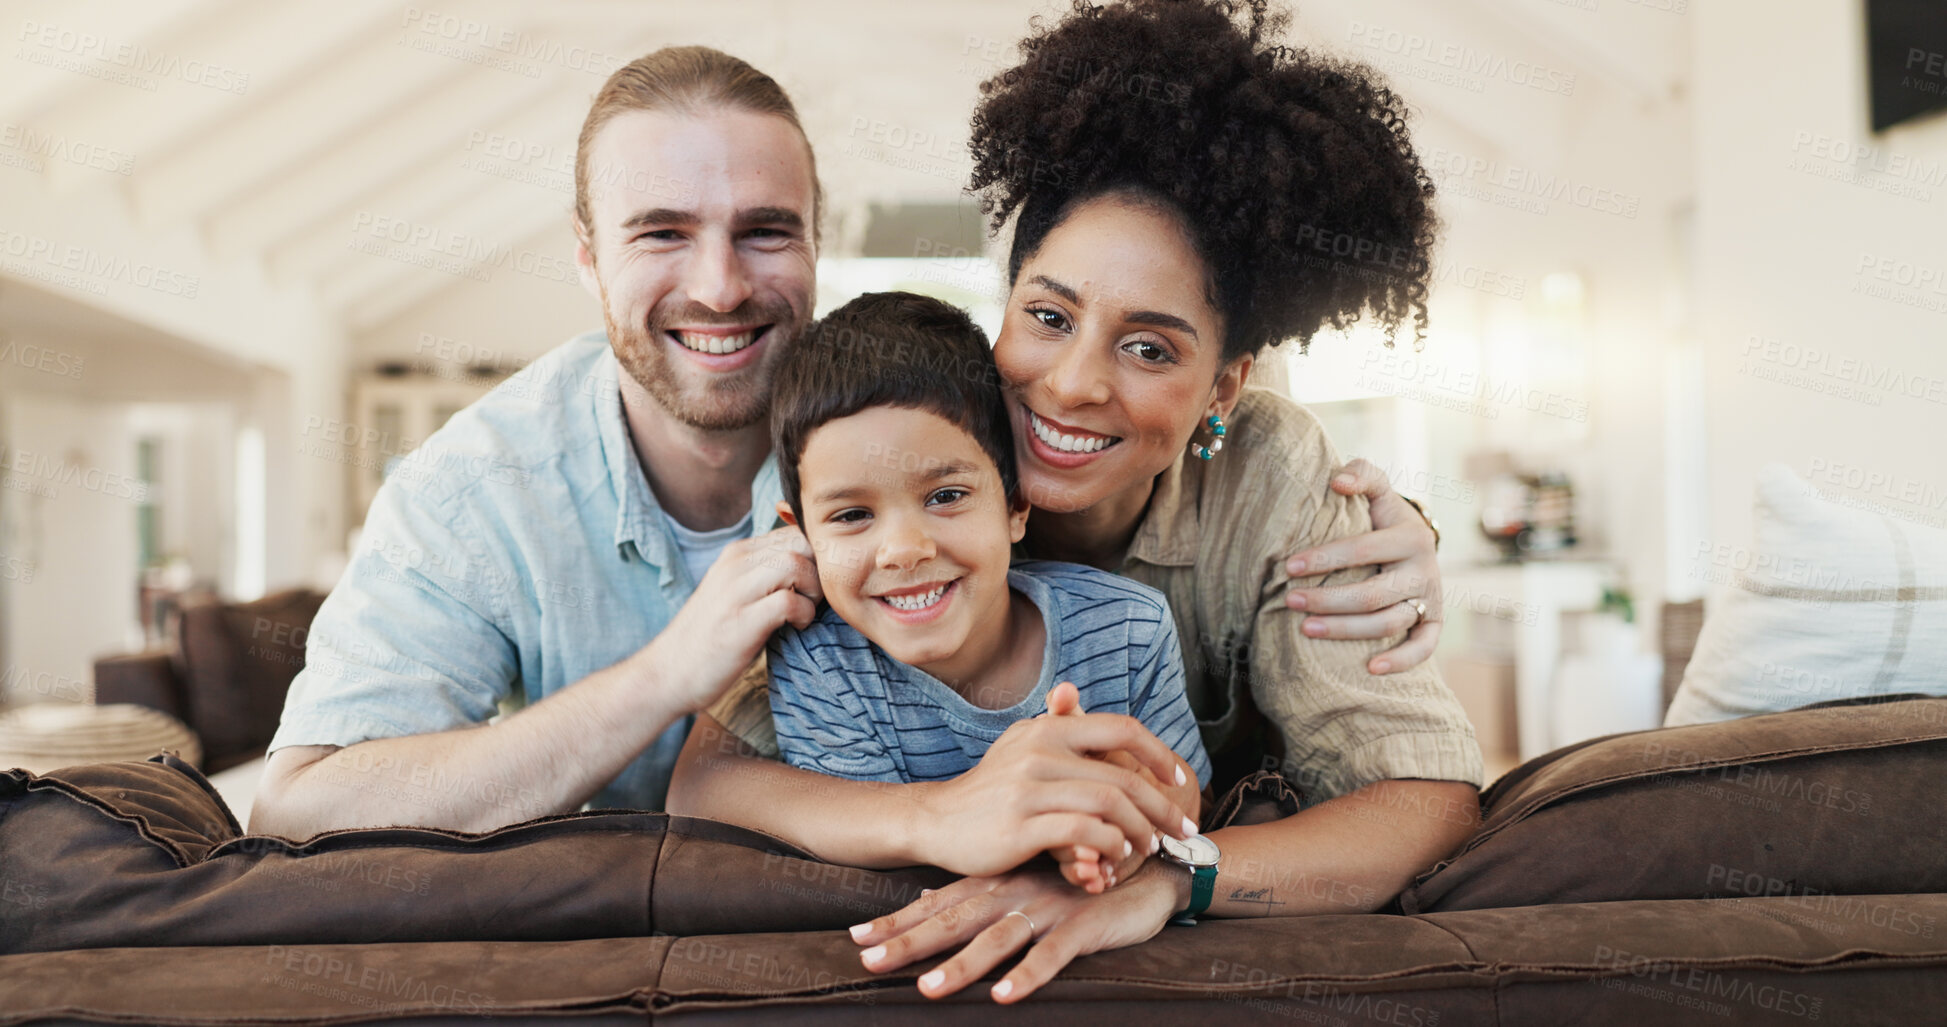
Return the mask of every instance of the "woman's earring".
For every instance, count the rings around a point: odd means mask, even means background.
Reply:
[[[1214,413],[1208,416],[1206,423],[1214,437],[1210,445],[1206,448],[1193,440],[1188,447],[1193,455],[1204,460],[1210,460],[1222,449],[1226,432],[1226,427],[1221,417]]]

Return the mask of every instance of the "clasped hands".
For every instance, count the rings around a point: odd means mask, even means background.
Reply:
[[[935,998],[957,991],[1025,947],[1029,955],[991,991],[996,1001],[1013,1002],[1032,992],[1080,954],[1129,945],[1151,938],[1185,901],[1187,874],[1143,866],[1164,832],[1180,839],[1196,833],[1197,785],[1183,761],[1133,717],[1082,713],[1074,684],[1063,682],[1050,693],[1046,714],[1011,725],[974,769],[922,796],[933,820],[923,828],[941,850],[928,861],[969,876],[939,891],[929,891],[904,909],[850,929],[867,969],[886,973],[964,943],[961,952],[918,980],[921,992]],[[1044,853],[1053,857],[1059,869],[1023,865]]]

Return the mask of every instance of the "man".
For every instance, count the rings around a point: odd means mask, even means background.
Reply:
[[[781,491],[768,447],[769,370],[812,315],[821,198],[813,154],[790,100],[772,79],[731,56],[698,46],[661,49],[617,71],[598,94],[579,136],[574,224],[582,283],[600,300],[606,328],[554,349],[456,417],[396,468],[368,511],[362,546],[315,620],[251,814],[251,831],[303,838],[327,829],[392,824],[481,831],[584,806],[660,809],[693,715],[718,699],[781,624],[807,625],[820,592],[803,536],[772,519]],[[937,836],[1013,837],[1007,811],[980,797],[1014,788],[1012,768],[965,776],[966,801],[942,801]],[[1092,779],[1074,718],[1041,718],[1023,743],[1042,752],[1041,781]],[[1162,795],[1132,776],[1127,802],[1160,826],[1167,822]],[[1372,562],[1357,539],[1313,556],[1316,569]],[[1355,487],[1388,496],[1383,476],[1365,466]],[[1365,610],[1348,595],[1335,606],[1314,596],[1313,613]],[[1413,644],[1423,660],[1433,644],[1426,624]],[[961,873],[951,846],[931,861]]]
[[[550,352],[433,437],[383,487],[367,516],[364,545],[318,615],[261,783],[251,829],[300,837],[327,828],[380,823],[482,830],[594,803],[659,809],[691,714],[713,701],[782,623],[808,624],[818,587],[808,552],[791,531],[768,535],[780,489],[767,451],[770,367],[811,316],[820,199],[812,153],[789,100],[773,81],[729,56],[696,47],[662,50],[619,71],[595,100],[577,149],[576,257],[584,284],[600,299],[607,329]],[[483,727],[518,680],[532,706]]]

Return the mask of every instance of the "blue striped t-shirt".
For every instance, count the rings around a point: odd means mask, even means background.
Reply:
[[[827,607],[804,631],[784,627],[769,645],[770,699],[781,755],[790,765],[844,778],[908,783],[951,779],[971,769],[1010,724],[1045,711],[1048,691],[1061,680],[1075,683],[1084,711],[1133,715],[1192,767],[1200,787],[1209,783],[1210,765],[1184,691],[1181,653],[1172,618],[1162,593],[1124,577],[1082,565],[1024,561],[1009,568],[1009,584],[1040,610],[1047,633],[1040,674],[1033,691],[1017,705],[996,711],[977,707],[934,676],[892,659]]]

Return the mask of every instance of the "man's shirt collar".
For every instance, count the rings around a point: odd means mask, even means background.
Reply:
[[[636,456],[629,436],[620,393],[620,367],[612,349],[601,355],[591,376],[591,394],[602,453],[618,503],[614,542],[625,561],[632,552],[661,571],[661,583],[668,586],[674,579],[679,558],[664,519],[663,511]],[[753,535],[762,534],[776,526],[775,504],[781,499],[781,490],[774,453],[763,461],[750,486]]]

